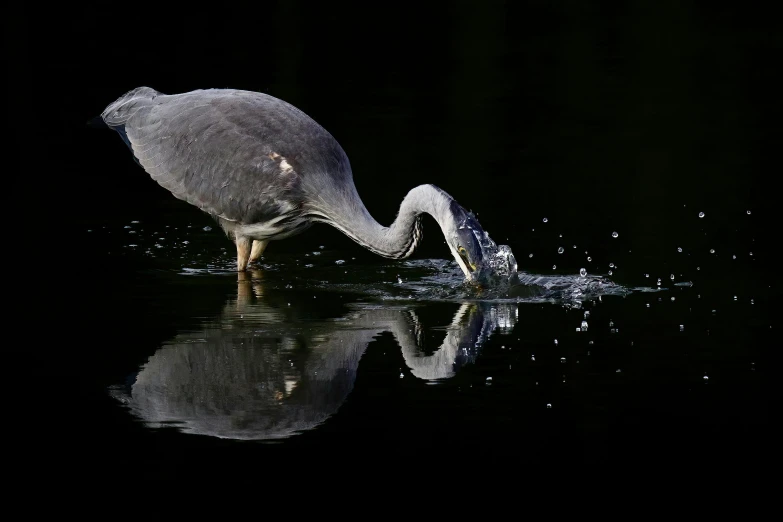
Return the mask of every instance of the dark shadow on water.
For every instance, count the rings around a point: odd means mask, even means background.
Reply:
[[[421,284],[428,274],[418,266],[403,285],[378,285],[376,289],[397,289],[403,296],[350,293],[346,287],[299,279],[292,289],[273,271],[187,275],[170,270],[143,270],[114,282],[104,273],[110,300],[93,287],[94,308],[82,331],[86,342],[78,349],[59,353],[57,372],[48,378],[72,396],[79,409],[52,410],[47,417],[57,442],[90,449],[59,459],[75,459],[100,473],[143,463],[150,478],[240,469],[244,462],[269,465],[347,461],[359,467],[370,462],[393,466],[399,458],[433,459],[433,455],[448,454],[441,466],[521,464],[644,467],[679,466],[748,468],[770,448],[770,362],[763,346],[771,340],[757,307],[768,306],[762,295],[754,303],[729,301],[711,289],[674,285],[663,290],[610,293],[583,300],[559,299],[428,301],[408,299],[409,286]]]
[[[149,427],[175,425],[186,432],[223,438],[249,440],[286,438],[320,425],[338,410],[353,388],[360,359],[371,342],[385,332],[391,333],[399,346],[410,377],[433,383],[453,377],[460,367],[473,361],[484,343],[496,329],[510,333],[516,321],[516,304],[462,303],[446,328],[442,345],[427,353],[423,352],[425,326],[420,323],[415,306],[353,305],[345,315],[324,320],[310,317],[304,324],[290,313],[302,306],[303,296],[289,296],[290,302],[282,302],[279,297],[265,295],[263,272],[239,273],[237,298],[229,299],[219,316],[207,320],[203,328],[178,334],[155,352],[125,386],[113,386],[111,394]]]
[[[497,469],[511,465],[550,468],[580,466],[586,469],[754,469],[773,447],[771,426],[774,368],[768,348],[776,343],[767,313],[775,296],[769,293],[742,294],[736,302],[726,285],[666,286],[661,290],[609,286],[606,294],[558,292],[602,279],[564,275],[541,280],[535,294],[485,301],[465,296],[449,285],[457,267],[433,260],[339,266],[329,256],[351,261],[351,254],[323,252],[322,265],[303,269],[281,255],[280,268],[238,275],[229,271],[186,273],[171,260],[112,257],[110,263],[74,268],[63,280],[67,295],[79,297],[77,307],[58,300],[61,287],[37,300],[36,310],[51,302],[62,327],[49,337],[39,365],[41,400],[30,405],[41,420],[37,447],[48,468],[64,474],[78,466],[98,476],[184,477],[255,469],[329,465],[396,469],[400,462],[430,462],[430,469]],[[440,288],[446,299],[423,299]]]

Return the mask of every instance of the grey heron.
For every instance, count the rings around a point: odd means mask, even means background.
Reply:
[[[443,190],[429,183],[415,187],[405,197],[394,222],[388,227],[382,226],[369,213],[356,190],[348,157],[334,137],[305,113],[288,103],[266,94],[232,89],[210,89],[167,95],[148,87],[139,87],[128,92],[109,105],[101,114],[102,121],[120,134],[136,160],[154,180],[173,194],[213,216],[236,245],[238,271],[244,271],[249,264],[258,260],[270,241],[293,237],[317,222],[330,224],[372,252],[388,258],[401,259],[412,254],[421,238],[421,214],[428,213],[438,222],[451,252],[468,280],[478,279],[481,274],[498,271],[498,259],[504,272],[516,274],[516,264],[507,246],[504,255],[481,227],[476,218]]]

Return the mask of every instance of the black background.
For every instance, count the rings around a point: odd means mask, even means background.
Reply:
[[[776,168],[780,42],[774,16],[759,5],[729,7],[714,3],[678,2],[502,2],[438,4],[375,4],[313,3],[289,1],[203,11],[197,8],[107,8],[59,11],[47,9],[26,19],[27,33],[13,43],[21,70],[8,105],[24,114],[23,123],[33,132],[36,164],[21,176],[67,210],[70,220],[154,204],[168,195],[137,170],[115,135],[90,132],[83,124],[125,91],[144,84],[167,94],[217,86],[263,91],[295,104],[327,128],[348,151],[359,193],[380,222],[391,221],[405,192],[425,181],[442,187],[478,214],[486,229],[501,239],[544,216],[587,231],[622,225],[631,237],[667,236],[681,223],[670,210],[686,203],[706,212],[754,206],[765,191],[759,189]],[[36,214],[49,220],[51,207]]]
[[[473,212],[498,243],[510,243],[523,269],[542,271],[551,266],[554,255],[527,256],[527,252],[553,251],[556,235],[533,231],[546,216],[561,232],[600,255],[634,249],[640,259],[654,259],[678,241],[696,241],[696,234],[685,225],[700,210],[715,218],[711,234],[725,244],[748,232],[770,239],[778,236],[773,223],[774,184],[779,172],[780,27],[774,12],[760,4],[674,1],[590,2],[370,3],[305,2],[300,0],[182,7],[121,4],[88,8],[31,6],[7,15],[7,125],[16,140],[7,155],[6,176],[16,189],[5,194],[17,210],[10,218],[20,270],[48,267],[50,276],[33,278],[44,290],[20,292],[20,309],[37,310],[43,293],[60,308],[48,328],[109,330],[126,324],[106,310],[83,311],[97,300],[111,303],[121,297],[125,267],[78,231],[94,221],[154,216],[164,208],[190,212],[140,171],[115,133],[87,128],[86,123],[127,90],[144,85],[172,94],[201,88],[226,87],[267,92],[304,110],[336,137],[351,158],[355,182],[367,207],[381,223],[390,223],[406,191],[420,183],[436,183]],[[325,241],[335,248],[357,250],[351,241],[325,225],[273,247],[283,250],[308,249]],[[56,352],[67,344],[43,350],[35,372],[47,387],[74,369]],[[433,221],[428,221],[419,257],[447,257]],[[753,225],[738,226],[735,217],[753,208]],[[773,241],[755,245],[761,259],[770,259]],[[115,283],[84,289],[85,279],[104,282],[110,276]],[[764,260],[748,277],[763,277]],[[621,230],[620,242],[607,240],[613,230]]]

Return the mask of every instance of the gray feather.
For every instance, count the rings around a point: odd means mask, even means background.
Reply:
[[[286,102],[264,94],[237,90],[202,90],[176,95],[164,95],[146,86],[127,93],[106,108],[102,115],[103,120],[129,141],[135,157],[152,178],[174,195],[212,214],[231,221],[248,224],[268,221],[285,213],[301,211],[307,185],[303,177],[315,172],[326,172],[352,181],[347,156],[334,138],[311,118]]]
[[[223,228],[235,238],[251,238],[255,240],[282,239],[297,234],[315,222],[329,223],[376,254],[395,259],[409,257],[421,239],[420,215],[427,212],[437,220],[455,259],[462,263],[457,251],[461,244],[457,225],[467,214],[446,192],[432,185],[419,185],[407,194],[393,223],[386,228],[371,217],[356,191],[347,155],[331,134],[303,112],[288,103],[262,93],[225,89],[200,90],[176,95],[166,95],[148,87],[140,87],[127,93],[108,106],[101,116],[106,124],[117,131],[132,151],[135,159],[153,179],[173,194],[216,217]],[[470,256],[477,261],[484,255],[474,247]],[[476,221],[472,230],[481,230]]]

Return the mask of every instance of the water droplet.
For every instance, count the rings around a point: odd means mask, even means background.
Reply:
[[[704,381],[708,381],[709,379],[710,378],[706,375],[704,375],[703,379]]]
[[[345,262],[345,260],[339,259],[341,260],[337,260],[336,259],[335,264],[340,265],[344,264]]]
[[[575,245],[573,245],[573,248],[575,249],[578,247]]]
[[[403,373],[400,373],[400,377],[401,379],[405,376],[404,375]]]
[[[397,278],[397,283],[400,284],[403,282],[401,278],[398,273]]]
[[[531,355],[531,361],[535,361],[535,356],[533,355]]]
[[[592,261],[592,258],[591,257],[587,257],[587,261],[590,262]]]
[[[700,271],[700,267],[695,268],[698,270],[696,271]]]
[[[582,331],[586,331],[588,329],[588,325],[587,321],[582,321],[581,326]]]
[[[621,373],[621,369],[617,369],[616,372],[617,373]]]
[[[556,345],[558,345],[558,341],[556,338],[554,341],[555,346]]]
[[[736,259],[736,255],[732,255],[732,259],[736,260],[734,259]]]
[[[710,253],[713,254],[715,253],[715,250],[714,249],[710,249]]]
[[[671,301],[675,301],[675,297],[671,297]]]
[[[212,227],[208,226],[203,227],[203,230],[206,231],[211,231],[212,229]]]
[[[566,359],[565,357],[561,357],[560,359],[561,363],[566,363]]]
[[[684,330],[684,325],[679,325],[680,331],[683,332]]]
[[[547,403],[546,407],[548,408],[546,409],[550,409],[552,408],[552,404],[551,403]]]
[[[584,317],[585,319],[589,318],[590,314],[589,310],[584,312]]]
[[[580,275],[581,277],[585,277],[587,274],[587,272],[585,268],[581,268],[580,271]]]
[[[700,212],[698,216],[700,217],[698,218],[702,218],[706,215],[705,214],[704,212]]]
[[[751,210],[747,210],[747,214],[750,215],[751,214]]]
[[[133,220],[132,222],[131,220],[131,224],[137,224],[141,222],[137,220]],[[750,213],[750,211],[747,212]]]
[[[558,250],[558,254],[560,254],[564,253],[564,249],[563,247],[559,247]]]
[[[610,269],[608,272],[609,277],[610,276],[614,274],[613,273]]]
[[[645,275],[646,278],[649,278],[649,274],[647,272]]]
[[[323,249],[325,248],[324,245],[319,245],[319,249]]]
[[[671,274],[670,277],[671,280],[674,280],[675,279],[675,275],[673,274]]]
[[[549,222],[548,221],[548,220],[545,216],[543,219],[544,224],[545,223]],[[750,213],[749,211],[748,213]]]
[[[612,237],[615,238],[617,238],[619,235],[616,231],[612,233]]]
[[[657,281],[657,286],[660,286],[661,284],[661,280],[659,277]]]
[[[683,250],[680,246],[679,248],[678,246],[677,251],[681,253]]]
[[[533,256],[532,252],[530,255],[529,253],[529,258],[532,258]]]
[[[751,252],[748,253],[750,254],[748,255],[753,256],[753,253]]]
[[[609,267],[611,268],[615,268],[615,267],[614,263],[609,263]]]
[[[735,294],[734,299],[736,301],[737,301],[737,297]]]
[[[492,381],[492,377],[490,376],[489,375],[486,379],[486,381]]]
[[[552,269],[554,269],[552,270],[556,269],[556,265],[553,265]]]

